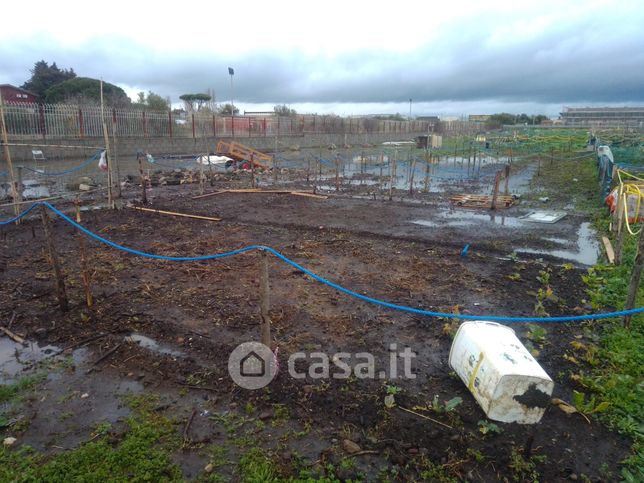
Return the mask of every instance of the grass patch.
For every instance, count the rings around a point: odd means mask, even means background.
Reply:
[[[100,436],[97,440],[81,445],[75,449],[52,456],[45,456],[26,446],[15,449],[0,448],[0,481],[26,482],[41,481],[53,482],[82,481],[133,481],[137,482],[152,481],[182,481],[181,469],[171,461],[170,451],[177,447],[178,436],[172,421],[151,411],[149,403],[153,400],[138,399],[139,409],[126,420],[126,431],[122,435],[110,434],[111,426],[107,423],[98,424],[94,434]]]
[[[630,330],[623,328],[621,320],[601,320],[590,325],[587,335],[599,348],[591,354],[587,352],[584,359],[588,364],[577,374],[571,375],[571,379],[580,385],[588,400],[595,396],[595,404],[608,408],[595,416],[607,424],[610,428],[633,438],[633,451],[622,470],[622,477],[627,481],[644,481],[644,429],[641,424],[644,419],[644,350],[644,316],[640,314],[632,318]],[[576,210],[590,215],[599,234],[610,236],[609,229],[610,218],[601,198],[594,157],[578,160],[560,161],[555,154],[555,161],[551,164],[547,156],[542,159],[540,176],[534,178],[534,184],[539,186],[541,196],[549,196],[552,200],[573,201]],[[598,264],[590,269],[582,278],[592,307],[596,312],[623,309],[636,251],[637,237],[627,235],[625,239],[623,262],[620,266]],[[644,287],[640,286],[636,300],[636,307],[644,306]],[[551,149],[544,145],[545,152]]]
[[[32,389],[46,377],[40,374],[22,377],[15,382],[7,384],[0,384],[0,403],[10,402],[17,399],[19,397],[25,392]]]

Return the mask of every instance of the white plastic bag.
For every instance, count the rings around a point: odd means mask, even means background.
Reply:
[[[98,167],[103,171],[107,171],[108,167],[107,161],[106,158],[106,152],[105,150],[101,151]]]

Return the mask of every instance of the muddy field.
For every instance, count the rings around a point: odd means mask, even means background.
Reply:
[[[285,369],[289,355],[297,351],[370,352],[376,357],[376,375],[389,359],[390,343],[414,351],[413,379],[292,379],[284,369],[265,390],[243,390],[232,382],[227,371],[228,355],[239,343],[259,339],[259,251],[208,262],[166,262],[136,257],[92,241],[87,242],[94,308],[85,307],[79,260],[79,238],[74,228],[53,216],[52,227],[65,274],[71,309],[60,312],[39,218],[2,228],[0,324],[28,339],[26,347],[0,336],[0,382],[15,381],[29,373],[47,374],[20,404],[6,404],[1,408],[12,423],[0,432],[51,456],[96,438],[98,424],[108,424],[111,444],[119,444],[126,417],[133,411],[132,396],[154,395],[154,411],[170,419],[183,443],[171,452],[185,479],[244,479],[237,462],[257,448],[274,463],[280,479],[306,474],[343,480],[390,481],[426,480],[516,481],[615,480],[620,462],[629,452],[630,441],[606,430],[600,423],[550,406],[537,426],[491,423],[446,362],[457,321],[406,314],[356,300],[316,281],[276,259],[270,259],[272,333],[280,365]],[[82,225],[112,241],[139,250],[172,256],[193,256],[227,251],[250,245],[268,245],[321,276],[363,294],[404,305],[443,312],[515,316],[589,314],[581,276],[598,255],[587,220],[571,212],[558,223],[546,225],[527,222],[522,216],[543,205],[527,200],[497,212],[454,209],[443,195],[404,197],[401,190],[391,202],[381,193],[365,188],[317,199],[281,194],[222,194],[195,201],[198,185],[156,187],[149,192],[152,207],[223,218],[220,222],[169,217],[130,209],[82,211]],[[527,323],[512,326],[555,382],[554,396],[570,402],[575,379],[570,377],[584,363],[577,351],[593,338],[591,324],[545,324],[542,331]],[[247,178],[221,176],[207,191],[248,185]],[[134,185],[124,191],[131,202],[140,195]],[[386,394],[395,393],[396,408],[384,405]],[[463,400],[449,411],[444,403],[458,397]],[[71,213],[71,203],[56,204]],[[466,256],[460,256],[464,245],[471,245]]]

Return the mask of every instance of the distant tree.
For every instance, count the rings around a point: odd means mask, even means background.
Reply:
[[[498,124],[502,125],[506,124],[508,125],[512,125],[516,123],[516,116],[512,114],[506,113],[499,113],[491,115],[490,120],[490,124]]]
[[[46,91],[50,88],[67,80],[75,78],[76,74],[73,69],[59,69],[55,62],[50,66],[46,61],[42,60],[34,63],[34,68],[30,70],[31,74],[31,78],[22,85],[21,87],[34,93],[43,98]]]
[[[191,112],[195,111],[195,110],[199,111],[205,103],[211,100],[213,98],[209,94],[198,93],[194,94],[184,94],[179,97],[184,103],[186,107],[186,111]]]
[[[274,111],[276,115],[281,116],[294,116],[297,114],[296,110],[290,108],[286,105],[284,104],[282,105],[278,105],[274,106]]]
[[[377,115],[373,117],[376,119],[382,120],[386,120],[401,121],[405,120],[407,119],[400,114],[401,113],[397,113],[395,114]]]
[[[531,117],[524,113],[521,114],[515,118],[515,124],[531,124],[532,119],[531,118]]]
[[[540,114],[533,117],[533,124],[542,124],[540,123],[548,119],[548,117],[544,115]]]
[[[143,92],[139,92],[137,95],[137,101],[133,104],[135,107],[144,108],[149,110],[162,111],[167,111],[170,107],[169,102],[161,96],[149,90],[147,95]]]
[[[96,79],[81,77],[76,77],[49,88],[45,93],[44,98],[47,103],[75,102],[80,104],[87,103],[96,103],[100,102],[100,80]],[[130,105],[131,101],[122,88],[107,82],[103,82],[103,91],[106,104],[113,107],[118,107]]]
[[[232,115],[233,111],[232,112],[233,107],[231,104],[227,103],[228,104],[225,104],[219,108],[218,113],[221,115]],[[236,106],[234,109],[234,114],[238,114],[239,110]]]

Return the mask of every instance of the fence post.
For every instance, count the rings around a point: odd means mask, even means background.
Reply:
[[[169,108],[168,113],[168,119],[169,123],[168,126],[168,130],[169,138],[172,139],[173,137],[173,127],[172,112]]]
[[[625,305],[625,310],[633,309],[640,283],[644,262],[644,224],[641,225],[639,236],[637,250],[634,262],[627,298]],[[623,323],[625,328],[630,329],[632,315],[625,315]]]
[[[83,117],[82,110],[79,106],[78,112],[79,128],[79,133],[80,139],[84,139],[84,122]]]
[[[39,118],[39,124],[41,133],[43,140],[45,140],[47,135],[46,128],[45,116],[44,112],[44,108],[43,104],[38,104]]]
[[[251,119],[249,116],[248,121],[248,136],[250,139],[251,135]]]
[[[40,207],[41,211],[41,217],[44,229],[45,237],[49,253],[51,264],[53,268],[56,280],[56,286],[57,296],[60,308],[64,312],[68,311],[68,302],[66,294],[64,279],[50,229],[49,222],[49,218],[45,206],[41,205]]]
[[[144,138],[148,138],[147,125],[146,112],[144,111],[142,111],[142,123]]]
[[[214,114],[212,116],[213,135],[213,136],[215,139],[217,134],[216,129],[216,118]]]
[[[195,117],[193,112],[191,115],[192,132],[192,136],[193,140],[196,139],[195,128]]]
[[[79,250],[81,270],[81,276],[84,288],[87,308],[91,308],[93,304],[93,298],[91,290],[91,276],[88,269],[87,262],[84,233],[77,232],[77,236],[79,240]],[[75,202],[76,214],[76,222],[81,223],[80,206],[80,202],[77,198]]]

